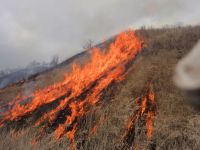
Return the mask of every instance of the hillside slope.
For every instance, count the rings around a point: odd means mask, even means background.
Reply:
[[[176,64],[196,43],[200,38],[200,26],[194,27],[185,27],[154,29],[141,29],[136,32],[139,37],[144,40],[145,44],[142,52],[138,55],[136,60],[132,63],[124,80],[119,83],[114,83],[103,92],[102,99],[104,103],[97,104],[81,121],[81,124],[76,134],[76,149],[83,149],[144,149],[198,149],[200,146],[200,114],[187,104],[183,94],[174,85],[172,79],[174,68]],[[55,141],[52,134],[45,133],[44,137],[36,141],[34,138],[38,136],[36,131],[41,130],[37,127],[30,127],[23,123],[20,127],[12,124],[7,126],[2,127],[0,132],[0,149],[4,150],[9,149],[70,149],[70,144],[66,137]],[[133,114],[137,109],[136,98],[142,96],[149,82],[151,82],[151,87],[154,91],[157,110],[153,127],[153,135],[150,141],[146,137],[146,130],[143,120],[135,126],[133,136],[130,140],[132,142],[123,143],[123,135],[126,130],[129,121]],[[10,86],[0,91],[0,105],[4,106],[19,93],[29,95],[33,90],[48,86],[63,79],[67,69],[70,70],[70,66],[61,65],[63,66],[54,69],[25,82]],[[85,58],[79,59],[78,63],[85,63]]]

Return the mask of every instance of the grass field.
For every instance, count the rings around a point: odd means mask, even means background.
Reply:
[[[187,103],[187,99],[181,91],[174,86],[172,78],[173,79],[174,68],[177,63],[197,42],[200,38],[200,26],[188,26],[186,27],[176,27],[156,29],[150,28],[142,28],[136,31],[138,36],[145,41],[145,46],[140,54],[130,68],[126,77],[122,82],[114,84],[105,91],[102,97],[103,103],[99,104],[90,111],[83,119],[76,136],[76,143],[77,149],[94,150],[129,149],[162,149],[160,150],[185,149],[198,150],[200,146],[200,113],[195,110]],[[136,143],[138,147],[123,147],[122,137],[130,117],[136,108],[135,107],[135,98],[141,95],[141,93],[150,79],[151,80],[155,94],[155,99],[157,103],[158,112],[155,119],[154,126],[154,130],[152,140],[147,140],[144,133],[145,131],[144,127],[137,125],[135,131],[136,132],[134,143]],[[38,128],[24,125],[18,130],[8,127],[2,127],[0,130],[0,149],[5,150],[19,150],[38,149],[45,150],[50,149],[54,150],[59,149],[69,149],[70,145],[67,138],[63,138],[58,141],[54,139],[52,134],[45,133],[46,135],[35,143],[34,139],[38,133]],[[41,88],[49,85],[62,79],[66,70],[66,66],[63,66],[40,75],[33,79],[22,84],[13,85],[0,91],[0,105],[6,104],[20,92],[28,94],[37,88]],[[97,124],[98,123],[97,129],[93,132],[89,131]]]

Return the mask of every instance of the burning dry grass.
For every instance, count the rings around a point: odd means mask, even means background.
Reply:
[[[96,48],[92,50],[91,60],[81,68],[77,65],[73,64],[73,68],[71,73],[65,75],[65,79],[62,81],[49,86],[43,89],[38,89],[29,96],[19,95],[11,101],[8,105],[8,110],[7,110],[1,114],[1,126],[7,126],[9,122],[20,122],[26,118],[32,116],[36,113],[37,118],[30,122],[34,122],[36,121],[35,125],[40,126],[44,125],[42,128],[41,134],[50,128],[50,129],[55,131],[55,139],[59,139],[65,135],[69,140],[71,149],[76,149],[75,136],[82,119],[88,113],[90,108],[95,106],[97,102],[99,102],[101,98],[103,91],[107,89],[112,83],[120,81],[123,78],[128,66],[132,60],[134,60],[136,56],[141,50],[141,43],[133,31],[127,31],[119,34],[116,38],[115,42],[111,43],[107,51],[103,52]]]
[[[147,41],[147,46],[129,70],[126,79],[120,83],[108,87],[102,96],[103,103],[97,105],[91,109],[89,113],[82,118],[78,127],[76,139],[75,143],[78,149],[123,149],[122,135],[126,132],[127,123],[132,115],[137,109],[135,106],[135,102],[136,98],[141,96],[141,94],[149,80],[152,80],[152,82],[158,109],[158,113],[155,118],[154,129],[151,140],[146,140],[146,126],[141,126],[142,122],[135,126],[135,136],[134,143],[136,143],[134,147],[136,149],[198,149],[200,146],[200,116],[184,101],[184,97],[180,91],[174,86],[172,81],[173,69],[178,60],[193,46],[200,37],[200,27],[184,27],[186,28],[160,29],[142,29],[136,33]],[[57,141],[54,139],[54,135],[50,133],[45,133],[44,138],[40,138],[35,142],[38,136],[38,130],[41,126],[32,128],[25,126],[19,128],[14,125],[10,126],[11,127],[21,131],[13,139],[13,130],[10,130],[8,126],[1,129],[0,140],[0,149],[17,149],[21,150],[26,149],[69,149],[69,142],[66,138],[62,138]],[[11,90],[7,89],[2,93],[0,93],[1,99],[2,99],[14,90],[20,90],[16,87]],[[62,76],[58,75],[59,80],[61,80]],[[29,123],[29,119],[24,121]],[[47,82],[50,84],[51,80]]]
[[[135,138],[139,138],[141,136],[142,130],[146,132],[146,139],[147,141],[151,141],[153,134],[154,121],[155,117],[157,114],[157,105],[155,99],[155,94],[153,90],[153,86],[151,82],[150,82],[148,86],[149,87],[146,87],[144,92],[142,96],[135,99],[135,110],[128,123],[126,131],[123,136],[122,138],[124,146],[122,147],[130,148],[138,147],[137,145],[139,144],[135,143]],[[144,144],[143,140],[139,142]],[[136,130],[136,126],[138,126],[138,130]],[[144,130],[144,126],[146,126],[146,129]]]

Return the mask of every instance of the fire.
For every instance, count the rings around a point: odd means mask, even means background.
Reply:
[[[146,125],[146,136],[147,140],[151,140],[151,139],[153,135],[153,125],[155,116],[157,113],[157,105],[155,101],[155,94],[153,91],[152,83],[150,83],[145,91],[145,92],[143,96],[136,99],[136,108],[137,108],[134,112],[129,121],[127,127],[125,134],[123,136],[123,142],[128,145],[131,146],[133,143],[134,145],[135,131],[135,127],[138,122],[141,122],[146,121],[144,122]]]
[[[141,115],[143,115],[143,113],[144,113],[146,109],[147,99],[148,98],[144,97],[141,104]]]
[[[152,138],[153,132],[153,120],[154,114],[152,112],[148,112],[147,117],[146,123],[147,133],[147,138],[150,140]]]
[[[103,116],[101,116],[99,121],[94,125],[90,131],[90,134],[88,135],[92,135],[96,134],[98,128],[105,122],[106,118]]]
[[[43,89],[39,89],[34,92],[28,97],[20,95],[12,101],[12,108],[4,113],[0,123],[2,125],[9,121],[14,121],[18,120],[23,117],[33,114],[41,107],[49,104],[56,103],[56,105],[53,105],[51,110],[45,111],[39,116],[35,123],[36,126],[42,125],[46,123],[55,130],[55,138],[58,139],[63,136],[67,136],[67,137],[72,144],[75,139],[75,134],[78,129],[78,126],[82,117],[88,113],[91,107],[95,105],[100,101],[103,91],[110,85],[114,82],[122,80],[127,70],[129,63],[134,60],[137,55],[141,50],[142,46],[142,42],[137,38],[134,31],[130,30],[129,31],[120,33],[116,38],[114,42],[110,44],[110,45],[106,51],[104,51],[98,48],[93,48],[90,61],[82,67],[78,66],[77,64],[73,64],[71,73],[66,73],[64,80],[47,87]],[[22,102],[27,101],[25,100],[29,99],[28,103],[23,105]]]
[[[37,142],[36,139],[32,139],[31,141],[31,145],[34,146],[38,143]]]

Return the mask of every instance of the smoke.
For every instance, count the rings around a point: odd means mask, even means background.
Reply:
[[[13,1],[9,0],[0,0],[0,69],[13,68],[20,66],[24,66],[34,60],[39,61],[48,61],[56,54],[63,59],[67,58],[81,51],[83,46],[88,40],[92,40],[96,43],[102,41],[101,40],[129,27],[139,27],[143,25],[147,25],[160,26],[164,24],[175,24],[179,23],[188,24],[199,24],[200,9],[197,7],[200,6],[200,1],[194,0],[148,0],[144,1],[138,0],[103,0],[99,1],[89,0],[80,1],[74,0],[62,0],[58,1],[54,0],[17,0]]]

